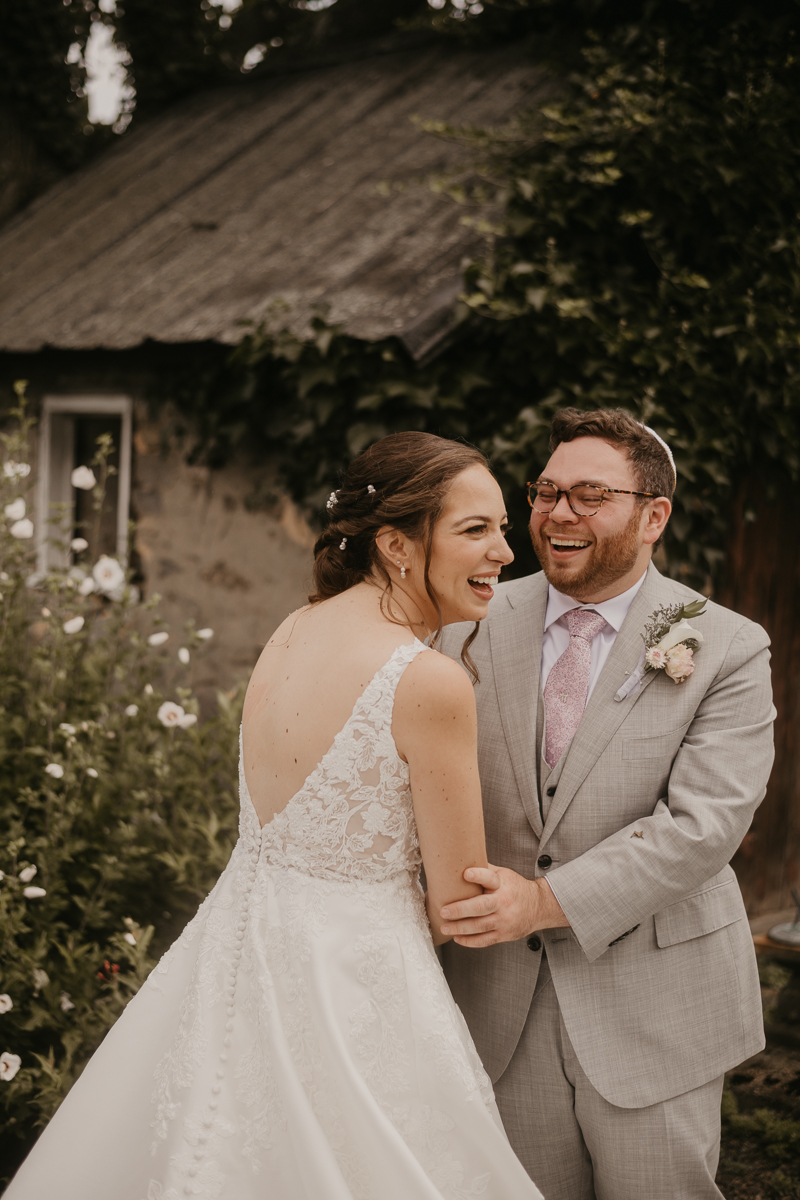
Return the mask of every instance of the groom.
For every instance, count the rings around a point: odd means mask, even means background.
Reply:
[[[442,913],[455,940],[442,947],[444,971],[488,1070],[511,1144],[548,1200],[710,1200],[721,1196],[714,1181],[718,1161],[723,1073],[764,1047],[758,976],[742,898],[730,862],[764,793],[773,757],[768,638],[759,625],[712,603],[678,630],[679,607],[703,598],[659,574],[650,560],[668,521],[676,478],[671,453],[662,441],[622,410],[565,411],[553,418],[550,459],[530,489],[532,539],[543,573],[500,586],[471,652],[481,677],[477,689],[480,761],[489,861],[506,864],[464,873],[485,887],[484,895],[448,906]],[[456,658],[467,630],[449,626],[443,648]],[[648,660],[667,664],[645,672],[645,645],[661,641]]]

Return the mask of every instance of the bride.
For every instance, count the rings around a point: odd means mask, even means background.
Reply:
[[[203,905],[103,1042],[6,1192],[6,1200],[257,1200],[468,1200],[542,1200],[505,1138],[489,1082],[436,960],[441,904],[481,892],[461,877],[467,865],[486,865],[477,758],[475,704],[467,672],[423,643],[435,643],[443,624],[483,619],[500,568],[511,560],[502,495],[480,452],[430,434],[404,432],[384,438],[354,461],[329,503],[330,525],[317,542],[311,603],[285,621],[262,652],[245,699],[240,766],[240,835],[229,864]],[[428,895],[418,885],[423,863]]]

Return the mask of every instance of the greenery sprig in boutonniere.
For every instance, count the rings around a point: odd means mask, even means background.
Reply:
[[[661,607],[653,613],[646,623],[643,636],[645,647],[644,672],[663,669],[676,684],[684,683],[694,671],[693,654],[704,641],[703,633],[689,625],[689,620],[703,615],[707,601],[702,599],[685,605],[677,604]]]
[[[653,613],[647,621],[642,635],[644,646],[638,665],[614,696],[615,701],[621,702],[632,696],[637,696],[642,688],[645,675],[649,672],[663,669],[675,683],[683,683],[694,672],[693,653],[704,641],[702,633],[689,624],[689,619],[703,615],[707,601],[702,599],[685,605],[678,604],[662,606]]]

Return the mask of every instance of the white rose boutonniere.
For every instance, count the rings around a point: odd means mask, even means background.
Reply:
[[[694,671],[693,655],[704,641],[703,634],[689,623],[689,618],[693,619],[704,614],[706,600],[698,600],[686,605],[663,606],[651,615],[645,627],[643,638],[645,645],[644,671],[663,670],[677,684],[685,682]]]
[[[615,699],[620,702],[633,692],[640,690],[645,675],[650,672],[661,670],[677,684],[685,683],[694,670],[694,653],[703,643],[704,635],[690,624],[690,620],[703,615],[707,601],[703,599],[684,605],[678,604],[661,607],[652,614],[646,623],[643,634],[644,648],[638,667],[616,694]]]

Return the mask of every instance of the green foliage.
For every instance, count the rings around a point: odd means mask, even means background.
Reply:
[[[235,836],[237,805],[235,793],[239,696],[221,696],[217,714],[201,723],[189,682],[191,666],[175,662],[174,639],[157,616],[156,600],[141,605],[114,560],[101,559],[92,572],[78,565],[33,577],[30,530],[18,516],[32,477],[11,467],[0,471],[0,508],[16,504],[0,523],[0,994],[0,1052],[20,1057],[20,1070],[8,1079],[0,1058],[0,1162],[8,1173],[52,1112],[110,1025],[225,865]],[[5,464],[26,463],[27,418],[19,408],[20,429],[1,435]],[[102,503],[103,461],[111,447],[98,446],[96,502]],[[204,641],[189,622],[180,639],[193,653]]]
[[[167,380],[157,399],[171,398],[184,413],[196,440],[195,453],[214,465],[223,462],[234,449],[245,446],[261,457],[276,454],[291,492],[312,507],[322,505],[345,462],[386,433],[402,429],[431,429],[451,437],[476,436],[475,407],[470,398],[488,386],[488,379],[465,369],[451,375],[448,362],[439,360],[424,370],[411,369],[404,349],[392,339],[377,343],[365,343],[342,333],[319,314],[312,319],[310,337],[300,337],[285,329],[286,306],[277,305],[266,322],[245,337],[222,371]]]
[[[73,168],[83,160],[88,143],[82,131],[87,119],[87,107],[83,92],[85,73],[78,54],[73,62],[67,63],[69,49],[74,43],[82,53],[88,37],[93,4],[86,5],[78,0],[27,0],[4,6],[0,44],[0,100],[7,112],[12,112],[43,153],[64,169]]]
[[[185,411],[198,413],[200,453],[222,455],[236,441],[272,448],[296,496],[315,506],[334,482],[341,461],[392,428],[423,428],[476,441],[490,453],[520,527],[527,515],[519,487],[546,461],[549,418],[558,407],[626,406],[673,444],[681,482],[664,546],[669,572],[703,588],[721,571],[734,499],[745,485],[774,495],[797,481],[800,470],[800,237],[796,220],[800,187],[800,60],[795,53],[798,11],[716,6],[707,0],[649,4],[639,23],[615,24],[606,5],[586,2],[574,11],[606,20],[603,40],[590,38],[560,102],[519,116],[504,129],[460,129],[427,122],[427,131],[470,146],[476,171],[473,185],[438,179],[488,239],[486,257],[467,268],[464,304],[474,317],[468,333],[431,365],[415,368],[396,343],[359,344],[317,318],[310,338],[300,340],[272,324],[245,337],[226,370],[211,381],[173,389]],[[555,2],[550,7],[552,29],[573,9]],[[518,567],[527,568],[531,555],[517,533]]]
[[[800,1122],[780,1116],[769,1108],[760,1108],[746,1114],[740,1112],[735,1096],[729,1088],[723,1093],[722,1110],[723,1126],[741,1137],[753,1137],[761,1143],[768,1158],[784,1163],[797,1161],[800,1150]]]
[[[723,554],[732,500],[745,477],[796,481],[800,467],[800,323],[800,240],[797,233],[800,114],[800,63],[794,58],[795,29],[755,15],[735,16],[708,41],[698,36],[711,5],[702,0],[686,0],[682,23],[658,21],[659,9],[643,24],[624,28],[584,50],[586,65],[563,102],[523,115],[504,131],[433,130],[471,142],[485,182],[504,204],[490,260],[469,269],[467,302],[475,312],[502,325],[504,353],[529,352],[532,401],[499,431],[494,445],[511,474],[520,478],[545,452],[547,417],[558,406],[626,405],[673,444],[681,480],[666,547],[671,569],[701,583],[716,570]]]

